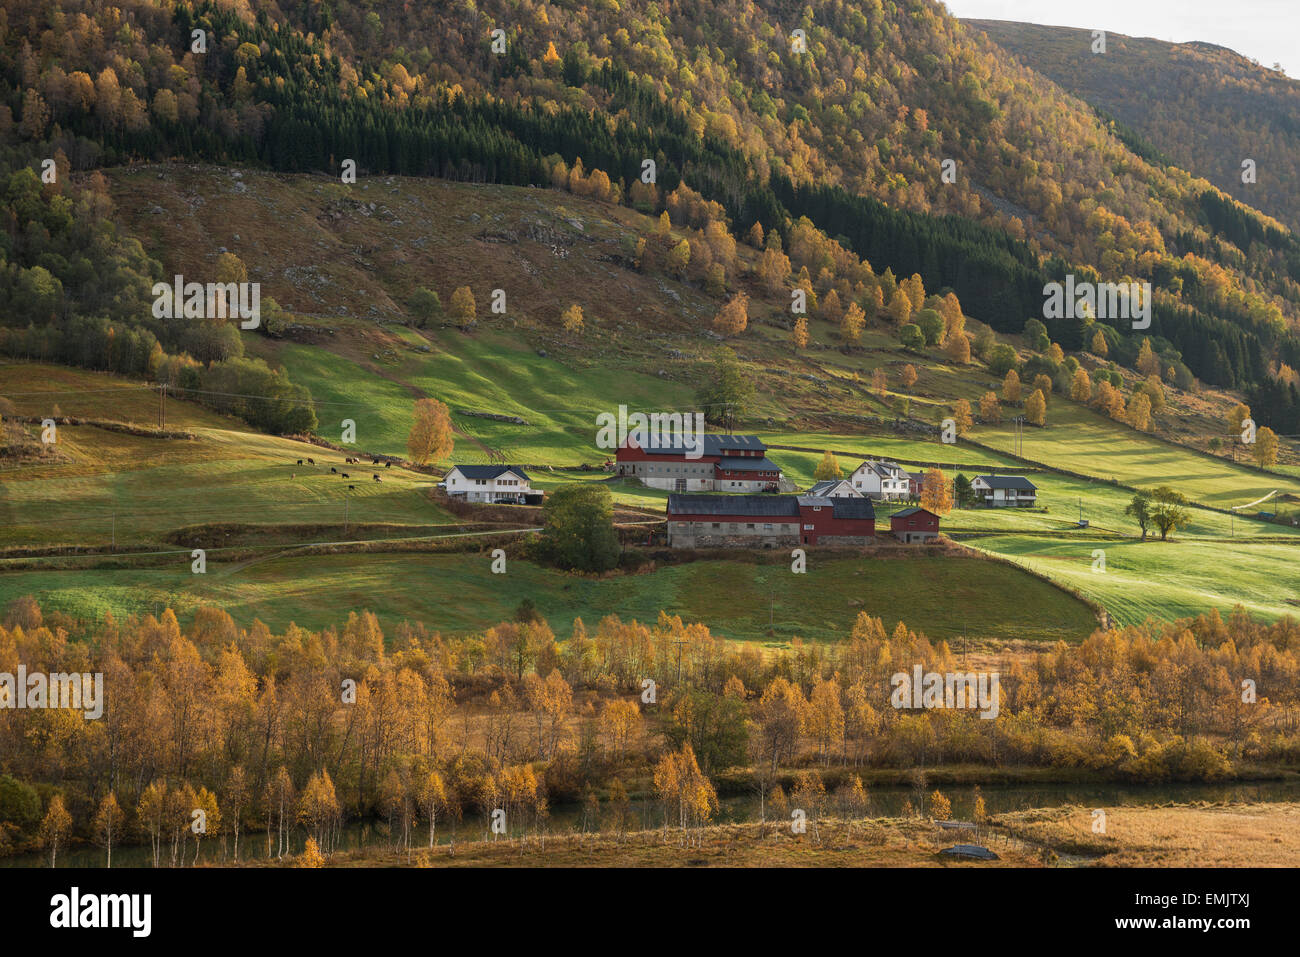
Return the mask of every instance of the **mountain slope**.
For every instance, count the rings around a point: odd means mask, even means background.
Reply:
[[[1295,228],[1300,227],[1300,197],[1295,188],[1300,179],[1300,83],[1229,50],[1209,43],[1175,43],[1108,32],[1106,54],[1091,54],[1089,33],[1078,29],[994,20],[967,20],[1024,63],[1117,120],[1174,164],[1206,178],[1221,190]],[[1242,183],[1242,161],[1248,158],[1256,161],[1257,182]]]

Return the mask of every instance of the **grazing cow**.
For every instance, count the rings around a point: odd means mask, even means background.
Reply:
[[[385,468],[390,468],[392,463],[386,460],[385,464]]]
[[[374,474],[372,479],[376,482],[381,482],[381,478],[378,474]]]
[[[351,478],[350,477],[348,473],[341,473],[342,477],[345,479]]]
[[[308,458],[306,462],[310,465],[314,465],[316,464],[313,458]]]
[[[302,459],[298,459],[300,460],[297,460],[297,466],[303,466],[304,463]]]
[[[335,467],[331,467],[331,473],[333,473],[337,474],[337,470]]]
[[[377,457],[372,457],[371,464],[374,465],[378,465],[380,461]]]
[[[350,490],[355,490],[357,486],[353,485],[349,485],[348,488]]]

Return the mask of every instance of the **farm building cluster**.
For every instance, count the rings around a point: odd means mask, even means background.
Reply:
[[[780,467],[767,458],[768,447],[755,435],[705,434],[694,450],[678,439],[669,442],[653,439],[639,445],[629,439],[616,452],[615,475],[638,478],[645,486],[675,492],[728,492],[735,493],[792,491],[794,486],[783,478]]]
[[[694,447],[675,440],[627,441],[617,451],[615,462],[606,464],[619,476],[638,479],[645,486],[669,491],[666,511],[669,546],[683,548],[709,547],[862,546],[877,543],[876,503],[916,503],[921,496],[925,476],[886,459],[866,459],[845,478],[819,481],[802,494],[772,494],[796,490],[767,455],[769,447],[756,436],[707,434]],[[441,484],[449,496],[479,503],[535,504],[542,500],[542,492],[533,490],[524,467],[508,465],[464,465],[452,467]],[[1036,504],[1036,487],[1024,476],[978,475],[970,483],[977,503],[986,507],[1024,507]],[[940,517],[932,511],[914,504],[891,513],[888,535],[904,545],[938,540]]]

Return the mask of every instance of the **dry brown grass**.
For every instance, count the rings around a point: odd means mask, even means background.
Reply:
[[[634,831],[620,837],[608,834],[569,834],[538,839],[458,842],[454,845],[413,849],[409,861],[406,852],[372,850],[332,855],[327,865],[343,867],[829,867],[975,867],[1041,866],[1037,855],[1017,842],[994,844],[1001,860],[990,862],[939,857],[938,850],[968,840],[938,831],[929,821],[882,819],[870,821],[821,821],[817,840],[810,822],[807,834],[793,835],[785,825],[755,823],[715,826],[692,832],[686,847],[679,830]]]
[[[1092,809],[1077,807],[1029,810],[999,815],[993,820],[1018,837],[1048,846],[1062,853],[1084,855],[1105,866],[1234,867],[1295,866],[1300,853],[1300,803],[1282,803],[1258,805],[1188,805],[1157,807],[1106,807],[1106,834],[1092,833]]]

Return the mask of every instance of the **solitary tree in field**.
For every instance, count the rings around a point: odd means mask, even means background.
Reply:
[[[755,392],[752,380],[745,372],[733,351],[722,347],[715,357],[713,367],[697,390],[696,400],[705,415],[706,421],[717,424],[730,431],[746,412]]]
[[[917,382],[918,376],[915,366],[909,363],[904,366],[900,374],[900,381],[904,388],[910,389]]]
[[[1276,464],[1278,455],[1278,438],[1275,432],[1269,427],[1260,427],[1257,432],[1253,452],[1257,466],[1264,467]]]
[[[467,286],[461,286],[454,291],[451,298],[449,312],[451,317],[460,328],[467,328],[476,322],[476,301],[471,289]]]
[[[1184,507],[1188,500],[1182,494],[1167,486],[1160,486],[1152,494],[1151,520],[1160,532],[1162,542],[1167,539],[1168,534],[1186,526],[1190,523],[1190,515]]]
[[[831,451],[826,450],[815,471],[814,478],[819,481],[837,479],[842,478],[842,470],[836,458]]]
[[[584,318],[582,308],[576,304],[572,304],[562,313],[562,326],[564,331],[571,335],[581,335],[584,329]]]
[[[437,292],[426,287],[422,286],[416,289],[409,300],[409,304],[419,326],[424,327],[442,311],[442,304]]]
[[[1046,409],[1046,400],[1043,393],[1040,389],[1035,389],[1025,403],[1026,417],[1031,424],[1041,426],[1045,425]]]
[[[950,801],[942,792],[936,789],[930,797],[931,816],[937,820],[950,820],[952,814]]]
[[[1142,491],[1138,491],[1125,509],[1125,514],[1133,518],[1140,527],[1142,540],[1146,540],[1151,519],[1151,500],[1149,494]]]
[[[416,401],[413,414],[413,422],[408,439],[408,454],[412,461],[422,465],[430,461],[440,461],[450,456],[454,445],[454,437],[449,411],[446,405],[435,399],[427,398]]]

